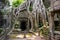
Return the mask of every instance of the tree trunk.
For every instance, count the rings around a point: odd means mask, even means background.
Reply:
[[[48,40],[54,40],[54,16],[51,15],[52,13],[48,16],[49,24],[50,28],[49,26],[50,33],[50,39]]]

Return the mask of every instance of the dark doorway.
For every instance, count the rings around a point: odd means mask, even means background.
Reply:
[[[31,21],[29,19],[29,29],[31,29]]]
[[[21,20],[20,29],[21,27],[21,31],[23,31],[27,29],[26,25],[27,27],[26,23],[27,22],[23,20],[22,22]]]

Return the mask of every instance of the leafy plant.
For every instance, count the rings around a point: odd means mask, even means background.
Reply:
[[[19,28],[19,24],[15,24],[15,28]]]
[[[46,8],[50,7],[50,0],[43,0],[43,2]]]
[[[2,28],[0,28],[0,34],[2,32]]]
[[[31,7],[30,5],[29,10],[32,11],[32,6]]]
[[[43,26],[43,24],[41,23],[39,23],[39,28]]]
[[[13,0],[12,4],[14,5],[11,6],[16,7],[23,3],[25,1],[23,0],[17,0],[15,1]]]
[[[48,36],[49,32],[49,28],[43,27],[41,27],[40,32],[41,32],[43,36]]]

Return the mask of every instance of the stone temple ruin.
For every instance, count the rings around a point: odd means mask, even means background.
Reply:
[[[5,4],[2,2],[0,2],[4,4],[0,6],[0,9],[2,7],[3,12],[6,13],[4,11],[8,11],[5,15],[4,13],[4,17],[3,18],[7,20],[3,22],[5,22],[5,25],[4,23],[3,28],[5,31],[6,32],[0,39],[4,40],[5,39],[7,40],[7,36],[11,34],[9,33],[12,33],[15,28],[14,29],[16,22],[17,21],[19,25],[18,27],[20,28],[20,33],[21,31],[25,33],[32,32],[33,32],[34,29],[38,30],[38,26],[40,19],[42,22],[44,26],[46,21],[45,8],[43,4],[42,0],[26,0],[25,2],[16,8],[14,9],[13,7],[13,10],[11,6],[10,8],[7,2],[8,1],[3,1],[7,4]],[[33,10],[31,12],[29,8],[31,5]],[[4,35],[4,39],[3,38]],[[35,1],[35,2],[34,3],[34,1]],[[9,8],[8,9],[8,7],[9,7]],[[12,13],[12,14],[11,15],[11,13]]]
[[[38,0],[38,1],[37,0],[29,0],[25,2],[23,4],[18,7],[16,9],[14,9],[13,13],[14,12],[13,14],[15,19],[18,19],[14,21],[19,21],[19,25],[20,25],[21,30],[23,30],[25,27],[27,31],[30,29],[30,30],[33,30],[34,28],[36,29],[37,28],[39,27],[37,25],[39,24],[39,21],[40,21],[40,16],[42,20],[41,20],[43,24],[45,24],[45,20],[46,20],[46,15],[45,15],[45,8],[42,2],[42,0],[40,1],[40,0]],[[33,10],[32,11],[29,11],[29,6],[31,6],[32,5],[32,8]],[[39,2],[41,2],[41,4],[39,4]],[[34,1],[37,1],[37,2],[34,2]],[[42,7],[39,6],[42,5]],[[21,27],[21,26],[24,26],[24,27]],[[41,8],[39,9],[39,8]],[[25,24],[23,25],[23,24]],[[38,3],[37,3],[38,2]],[[36,4],[36,5],[35,4]],[[42,9],[41,9],[42,8]],[[44,10],[43,9],[44,9]],[[25,25],[25,26],[24,25]],[[25,26],[26,26],[26,27]]]
[[[1,24],[0,27],[1,25],[3,29],[3,31],[5,34],[1,36],[0,40],[8,40],[7,36],[8,37],[9,37],[11,33],[15,33],[13,32],[17,30],[20,31],[16,33],[24,33],[24,37],[26,37],[26,34],[30,32],[30,33],[35,34],[33,32],[35,29],[38,33],[38,35],[40,35],[39,30],[40,32],[39,26],[38,26],[41,21],[45,27],[46,25],[46,16],[48,18],[49,26],[49,40],[60,40],[60,26],[59,28],[60,24],[60,13],[59,15],[60,11],[59,13],[60,9],[60,2],[59,4],[60,0],[50,0],[51,4],[51,5],[48,11],[47,10],[48,16],[46,14],[46,10],[42,0],[26,0],[26,1],[17,7],[16,8],[12,8],[12,7],[8,5],[10,4],[6,2],[8,1],[1,1],[0,4],[0,13],[2,13],[2,12],[5,14],[1,15],[3,14],[0,14],[0,17],[3,17],[1,18],[0,19],[0,24],[2,23],[2,25]],[[31,5],[32,9],[32,10],[29,9]],[[18,26],[18,28],[15,27]],[[4,12],[4,11],[5,11],[6,12]],[[4,21],[2,21],[2,20],[3,20]]]
[[[49,28],[50,32],[51,36],[50,34],[51,40],[60,40],[60,0],[51,0],[51,7],[49,8],[49,12],[48,19],[49,17],[49,22],[50,30]]]

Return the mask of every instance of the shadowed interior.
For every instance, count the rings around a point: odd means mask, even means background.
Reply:
[[[21,21],[20,27],[22,31],[26,30],[27,29],[26,25],[27,27],[26,22],[27,21]]]

